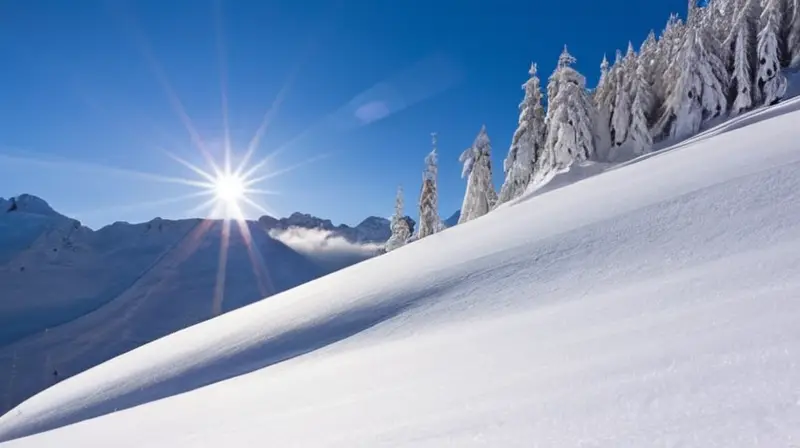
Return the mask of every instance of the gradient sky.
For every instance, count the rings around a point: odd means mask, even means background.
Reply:
[[[28,192],[45,198],[54,208],[95,228],[117,221],[143,222],[154,217],[175,218],[203,215],[195,209],[202,198],[184,198],[198,188],[157,180],[157,175],[200,180],[199,176],[167,156],[167,152],[209,169],[185,123],[195,130],[205,148],[221,161],[225,138],[223,91],[227,100],[228,119],[234,159],[243,155],[269,110],[273,110],[252,162],[274,154],[258,172],[278,174],[257,186],[280,194],[254,198],[279,217],[298,210],[353,225],[368,215],[390,216],[396,187],[401,183],[406,191],[406,212],[414,216],[424,158],[430,148],[430,132],[438,131],[440,151],[440,211],[444,219],[460,207],[465,187],[458,158],[485,122],[492,142],[496,185],[502,182],[502,162],[514,131],[529,63],[538,62],[544,86],[565,43],[593,86],[601,58],[632,41],[637,47],[651,28],[659,32],[671,12],[685,13],[686,1],[574,0],[570,2],[541,2],[530,0],[428,0],[424,1],[352,0],[219,1],[211,0],[7,0],[0,5],[0,198]],[[250,218],[263,214],[248,208]]]

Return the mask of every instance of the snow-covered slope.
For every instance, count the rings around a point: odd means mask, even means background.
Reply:
[[[784,447],[800,441],[800,232],[800,112],[784,109],[787,113],[707,138],[543,194],[533,195],[484,217],[169,336],[107,362],[36,395],[0,418],[0,441],[37,434],[8,443],[9,448],[65,446],[95,447],[342,446],[423,446]]]

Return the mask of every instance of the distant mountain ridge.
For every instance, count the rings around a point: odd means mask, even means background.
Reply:
[[[111,358],[168,334],[315,279],[378,254],[372,247],[379,247],[390,236],[389,220],[370,216],[356,226],[334,225],[331,221],[301,213],[278,219],[268,216],[246,223],[251,237],[247,245],[238,225],[232,225],[226,256],[222,257],[222,221],[193,218],[174,220],[157,218],[141,223],[118,222],[93,230],[53,209],[45,200],[28,193],[8,199],[0,198],[0,378],[13,378],[16,372],[42,372],[35,381],[12,384],[0,381],[0,414],[22,400],[49,386],[52,372],[57,371],[61,377],[71,376]],[[274,233],[292,229],[307,229],[320,238],[345,240],[350,246],[366,248],[322,260],[292,246]]]
[[[340,236],[352,243],[382,243],[388,240],[391,235],[390,223],[389,219],[373,216],[365,219],[355,227],[351,227],[344,224],[334,225],[329,219],[323,219],[307,214],[296,212],[287,217],[278,219],[270,216],[263,216],[257,220],[266,230],[286,230],[293,228],[317,229],[330,232],[335,235]]]
[[[0,283],[7,291],[0,303],[0,345],[8,342],[10,333],[21,335],[40,329],[19,321],[18,316],[7,311],[16,298],[7,289],[12,286],[23,293],[31,279],[21,274],[46,267],[50,270],[72,270],[74,275],[93,277],[102,283],[98,277],[110,264],[103,263],[93,266],[93,258],[107,256],[114,260],[120,259],[118,270],[108,273],[109,277],[124,277],[144,268],[146,264],[155,260],[159,254],[173,246],[203,222],[209,221],[196,218],[173,220],[157,218],[141,223],[116,222],[96,230],[82,226],[79,221],[58,213],[44,200],[28,193],[7,199],[0,198]],[[322,230],[327,238],[339,237],[353,244],[383,244],[391,234],[389,219],[369,216],[357,226],[335,225],[329,220],[302,213],[294,213],[288,217],[278,219],[264,215],[256,221],[247,221],[252,233],[260,230],[269,237],[270,231],[295,229]],[[65,288],[52,288],[59,282],[49,277],[42,286],[47,290],[37,292],[37,297],[64,294]],[[96,302],[84,291],[79,302],[91,303]],[[59,320],[51,317],[47,319],[48,325],[57,324]],[[329,272],[332,268],[327,265],[322,269]],[[345,265],[362,260],[350,260]],[[58,303],[64,303],[69,298],[63,298]],[[36,300],[28,298],[28,304]],[[80,271],[85,264],[86,272]],[[12,319],[17,323],[4,322]]]

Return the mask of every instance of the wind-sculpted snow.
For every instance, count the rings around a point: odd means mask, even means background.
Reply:
[[[6,443],[9,448],[64,446],[96,447],[339,446],[444,446],[783,447],[800,441],[800,398],[797,387],[800,370],[800,185],[799,112],[790,112],[541,194],[529,196],[485,216],[146,345],[53,386],[0,418],[0,441],[36,434]]]

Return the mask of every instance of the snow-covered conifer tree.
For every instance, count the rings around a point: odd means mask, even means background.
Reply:
[[[629,127],[631,120],[631,108],[634,92],[632,92],[631,81],[635,77],[636,65],[636,56],[632,44],[629,43],[626,55],[622,60],[618,76],[616,94],[612,116],[612,127],[614,130],[614,146],[620,146],[627,140]]]
[[[425,169],[423,173],[423,181],[419,204],[420,219],[418,230],[418,239],[424,238],[437,232],[442,228],[440,217],[438,211],[438,201],[437,178],[438,171],[437,138],[435,132],[432,136],[432,150],[425,159]]]
[[[508,155],[504,162],[505,181],[501,188],[497,204],[505,203],[522,195],[532,179],[537,157],[541,154],[545,135],[545,127],[544,123],[545,115],[542,100],[540,81],[537,75],[537,64],[532,64],[528,72],[530,76],[527,82],[523,85],[524,97],[519,106],[520,114],[518,121],[518,127],[513,136]]]
[[[732,104],[730,114],[734,116],[752,108],[756,103],[756,99],[754,86],[756,61],[756,38],[758,27],[759,0],[744,0],[736,12],[736,18],[731,27],[730,33],[725,42],[724,47],[731,49],[731,71],[729,100]]]
[[[392,233],[390,238],[385,245],[385,250],[388,252],[396,249],[405,245],[411,235],[411,233],[408,222],[403,213],[404,204],[402,187],[398,187],[395,206],[395,211],[391,221],[391,227]]]
[[[655,101],[660,107],[660,109],[664,108],[668,93],[669,87],[674,84],[677,77],[676,74],[671,73],[669,69],[679,54],[685,31],[685,26],[676,14],[671,14],[657,43],[657,49],[655,57],[655,71],[660,79],[654,85],[654,91]]]
[[[477,136],[472,146],[463,152],[459,159],[463,164],[462,177],[467,177],[467,187],[458,223],[461,224],[470,221],[486,214],[493,208],[497,200],[497,196],[492,181],[491,158],[491,144],[484,125]]]
[[[654,31],[650,31],[647,37],[641,46],[637,63],[643,67],[645,79],[650,87],[652,96],[651,103],[652,110],[647,111],[647,115],[652,119],[661,104],[660,100],[657,96],[657,92],[660,91],[660,85],[662,81],[663,73],[658,73],[658,43],[656,39]]]
[[[596,115],[594,121],[594,132],[596,152],[600,158],[604,158],[612,145],[610,124],[611,120],[611,113],[610,94],[613,87],[609,73],[609,64],[605,54],[600,66],[601,71],[598,83],[592,94],[592,98],[595,108]]]
[[[649,119],[648,115],[652,109],[652,104],[653,98],[650,85],[646,78],[646,63],[640,60],[633,74],[633,78],[631,81],[631,89],[633,93],[633,102],[631,108],[631,121],[628,134],[628,142],[630,142],[634,154],[643,154],[650,151],[653,143],[648,124]]]
[[[709,0],[706,8],[711,11],[709,17],[715,38],[720,42],[724,42],[731,33],[737,14],[737,3],[740,3],[740,0]],[[726,46],[722,51],[729,52],[731,48]],[[723,60],[727,59],[723,54]]]
[[[718,55],[719,46],[710,33],[696,22],[694,0],[690,0],[689,16],[683,37],[683,42],[679,53],[667,71],[667,97],[662,115],[654,129],[654,135],[660,135],[666,131],[671,138],[685,138],[698,132],[703,121],[718,116],[727,110],[727,71],[724,63]]]
[[[789,28],[787,36],[786,49],[790,68],[797,68],[800,64],[800,0],[792,0],[791,14],[788,27]]]
[[[758,62],[757,83],[762,104],[768,105],[773,104],[781,99],[785,93],[787,86],[786,78],[781,72],[780,36],[785,5],[782,0],[765,0],[763,11],[760,18],[760,30],[758,34],[758,43],[757,48]]]
[[[559,75],[561,69],[570,66],[576,62],[575,58],[567,52],[566,45],[564,50],[559,57],[556,68],[548,79],[547,92],[548,101],[557,96],[561,82]],[[550,116],[550,109],[548,106],[548,113],[546,116],[546,124],[549,120]]]
[[[595,114],[594,106],[585,87],[585,78],[571,66],[576,61],[574,57],[570,55],[565,45],[564,50],[559,58],[559,64],[551,78],[550,84],[556,84],[556,95],[548,98],[548,131],[545,146],[546,157],[541,157],[549,166],[542,166],[543,170],[560,170],[568,167],[575,161],[579,162],[587,160],[595,155],[593,132],[593,121]],[[548,85],[548,92],[552,91]]]

